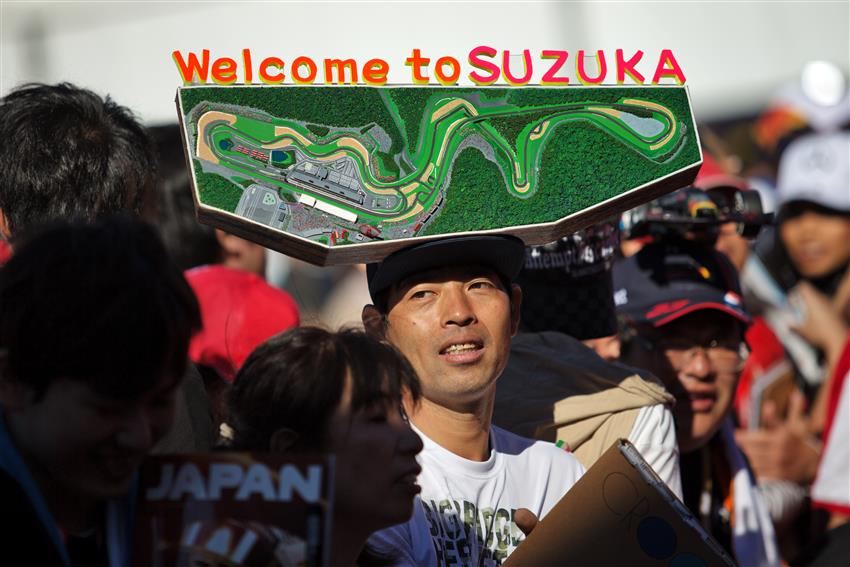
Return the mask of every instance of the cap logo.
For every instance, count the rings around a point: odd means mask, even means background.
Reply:
[[[656,305],[644,316],[648,319],[651,319],[665,315],[678,310],[686,306],[691,302],[687,299],[673,301],[662,303]]]
[[[725,304],[735,307],[741,307],[742,303],[741,298],[737,293],[730,291],[725,294],[723,299]]]
[[[614,300],[615,306],[620,306],[628,304],[628,292],[626,288],[618,289],[614,294]]]

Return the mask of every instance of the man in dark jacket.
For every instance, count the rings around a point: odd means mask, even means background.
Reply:
[[[731,411],[736,386],[746,355],[744,332],[750,320],[743,307],[737,275],[726,257],[709,248],[685,241],[672,243],[660,242],[648,245],[635,255],[614,265],[613,274],[615,303],[631,325],[624,342],[622,360],[630,365],[649,370],[661,379],[677,401],[674,411],[681,462],[681,478],[685,503],[740,565],[779,566],[779,558],[773,527],[760,491],[734,438]]]
[[[63,219],[77,219],[90,222],[102,216],[122,212],[149,218],[158,177],[157,161],[154,146],[147,132],[128,109],[91,91],[64,83],[55,85],[31,84],[15,89],[0,100],[0,139],[7,141],[0,145],[0,240],[9,241],[14,248],[19,236],[50,222]],[[211,410],[201,378],[193,365],[187,368],[178,402],[175,424],[156,449],[163,453],[208,450],[215,440]]]
[[[130,487],[140,462],[171,428],[179,389],[185,372],[190,335],[201,326],[198,306],[191,289],[170,260],[152,229],[136,220],[114,219],[87,225],[58,225],[21,243],[0,274],[0,501],[4,502],[0,530],[4,543],[2,562],[9,565],[129,566],[132,516]]]

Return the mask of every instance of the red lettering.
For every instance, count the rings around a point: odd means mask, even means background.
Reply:
[[[485,56],[491,58],[496,56],[497,52],[495,49],[488,46],[479,46],[470,51],[468,59],[471,66],[482,71],[490,73],[486,75],[481,75],[474,71],[469,74],[470,80],[480,86],[492,85],[498,80],[500,72],[499,66],[492,62],[482,59],[481,56]]]
[[[435,67],[435,74],[439,82],[444,86],[453,85],[457,84],[457,79],[459,78],[461,70],[458,60],[452,57],[447,56],[437,59]],[[452,68],[449,75],[444,75],[444,68],[445,64]]]
[[[308,57],[301,56],[292,61],[292,66],[291,73],[294,82],[300,84],[312,84],[315,80],[317,72],[317,67],[314,61]],[[308,70],[308,74],[306,78],[301,75],[301,70],[302,66],[306,66]]]
[[[335,67],[337,71],[337,84],[343,84],[346,82],[345,73],[346,69],[350,72],[351,78],[350,84],[355,84],[358,82],[357,67],[356,61],[352,59],[341,60],[337,59],[326,59],[324,63],[325,79],[325,83],[329,84],[333,82],[333,68]]]
[[[639,62],[643,55],[643,51],[639,50],[628,60],[623,59],[623,49],[616,49],[617,84],[623,84],[625,78],[625,74],[627,74],[638,84],[643,84],[645,80],[644,76],[639,73],[635,68],[635,65]]]
[[[261,63],[259,69],[259,74],[262,81],[267,84],[279,84],[283,82],[285,78],[285,76],[282,70],[284,66],[284,62],[280,59],[276,57],[267,57]],[[269,66],[278,68],[280,72],[273,74],[269,74],[267,70]]]
[[[424,64],[426,68],[430,61],[429,58],[422,57],[420,49],[413,49],[411,57],[408,57],[405,61],[405,65],[412,68],[413,82],[417,84],[426,84],[430,81],[428,77],[424,77],[423,78],[421,68]]]
[[[385,60],[379,59],[372,59],[367,61],[363,68],[362,75],[364,82],[371,85],[382,85],[386,84],[389,65]]]
[[[523,57],[524,75],[519,78],[513,75],[510,69],[510,51],[508,50],[503,51],[502,71],[506,82],[514,86],[527,84],[530,80],[533,72],[533,68],[530,55],[530,51],[527,49],[523,51]]]
[[[669,49],[663,49],[659,57],[659,61],[653,77],[652,84],[658,84],[662,77],[673,77],[679,85],[683,85],[686,79],[671,50]]]
[[[686,306],[690,303],[690,300],[685,299],[661,303],[656,305],[644,315],[647,319],[651,319],[663,315],[679,310]]]
[[[585,72],[584,63],[585,56],[583,50],[579,50],[577,56],[576,62],[577,66],[577,73],[579,80],[582,84],[599,84],[604,81],[607,71],[607,66],[605,60],[604,52],[602,50],[598,50],[596,56],[598,67],[598,76],[594,78],[589,77]]]
[[[235,60],[226,57],[218,59],[213,62],[211,73],[214,81],[219,84],[233,84],[236,80],[236,74],[237,64]]]
[[[245,79],[244,77],[245,84],[252,84],[252,65],[251,54],[249,49],[243,49],[242,51]]]
[[[210,50],[204,49],[202,52],[202,63],[199,63],[198,59],[195,53],[189,51],[188,59],[188,63],[184,60],[182,55],[179,51],[175,50],[172,55],[184,84],[189,84],[193,82],[196,74],[201,83],[206,83],[208,74]]]
[[[555,59],[550,68],[544,73],[541,84],[546,85],[565,85],[569,84],[569,77],[555,77],[556,73],[564,66],[568,58],[568,51],[544,50],[541,55],[542,59]]]

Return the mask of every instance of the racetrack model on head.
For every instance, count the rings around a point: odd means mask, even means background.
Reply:
[[[319,265],[376,261],[398,249],[424,239],[479,232],[514,234],[529,244],[543,244],[691,182],[702,160],[686,87],[526,87],[518,88],[309,86],[192,86],[179,88],[177,100],[200,220]]]

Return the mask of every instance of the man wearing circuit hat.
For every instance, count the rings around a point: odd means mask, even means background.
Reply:
[[[421,557],[424,546],[435,550],[437,565],[499,565],[523,539],[523,507],[540,519],[552,508],[583,473],[583,467],[572,455],[550,443],[525,439],[491,425],[496,383],[507,362],[512,337],[518,330],[522,292],[514,281],[523,263],[525,246],[517,237],[483,235],[449,238],[414,246],[395,253],[368,268],[369,289],[374,303],[364,308],[363,319],[366,329],[383,337],[400,349],[416,370],[423,386],[420,404],[404,407],[415,430],[422,436],[425,447],[419,458],[423,470],[419,478],[422,506],[409,523],[380,532],[369,541],[380,549],[393,549],[412,559]],[[422,511],[427,523],[418,520]]]
[[[550,244],[527,248],[524,266],[518,279],[524,294],[520,331],[512,342],[509,362],[498,384],[494,413],[494,423],[519,435],[550,440],[566,445],[588,469],[619,438],[628,439],[673,492],[681,497],[678,448],[670,405],[674,399],[650,373],[604,359],[581,342],[606,337],[620,356],[610,268],[619,239],[615,221],[608,221],[570,235]]]
[[[685,503],[740,565],[767,566],[779,565],[779,558],[772,524],[759,489],[734,438],[731,410],[736,387],[746,354],[744,332],[750,320],[742,305],[740,290],[734,269],[724,256],[710,248],[691,244],[658,242],[646,246],[638,254],[614,264],[613,273],[615,303],[630,325],[623,347],[622,360],[628,364],[647,369],[660,378],[677,400],[674,412],[681,459],[681,476]]]

